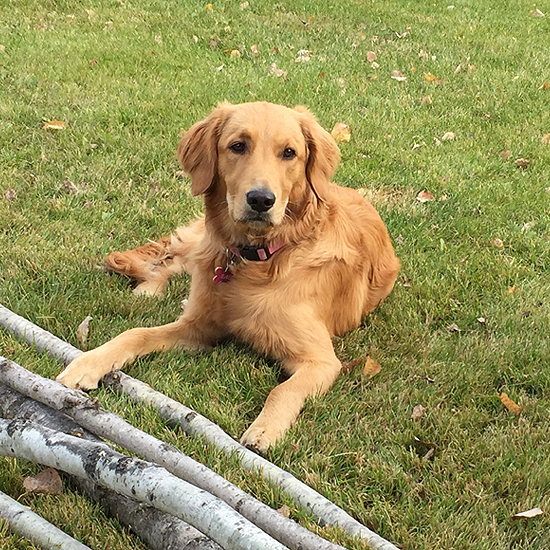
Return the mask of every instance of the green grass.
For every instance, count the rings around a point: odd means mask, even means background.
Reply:
[[[400,280],[390,298],[356,330],[334,342],[342,361],[369,354],[383,366],[380,375],[364,381],[359,368],[341,377],[326,397],[309,401],[297,424],[267,457],[313,486],[381,535],[406,550],[543,550],[550,547],[550,372],[549,368],[550,146],[540,140],[550,129],[550,90],[540,89],[550,78],[547,46],[550,17],[531,17],[532,2],[444,1],[273,2],[254,0],[243,10],[235,0],[214,1],[211,13],[203,2],[184,0],[93,0],[89,2],[3,0],[0,12],[0,226],[0,302],[74,344],[77,325],[89,314],[93,317],[88,345],[97,346],[126,328],[169,322],[176,317],[190,281],[184,277],[175,280],[162,300],[133,297],[128,282],[95,269],[105,254],[159,237],[193,218],[202,206],[190,196],[189,181],[175,176],[178,133],[206,115],[218,101],[263,100],[310,107],[327,130],[340,121],[351,125],[352,141],[341,145],[342,162],[334,181],[351,187],[368,188],[392,236],[403,265]],[[278,379],[277,369],[246,347],[230,342],[209,355],[174,352],[153,355],[128,368],[128,372],[210,417],[232,435],[239,438]],[[141,544],[84,498],[68,489],[63,497],[23,495],[22,478],[38,468],[21,460],[0,459],[0,488],[94,548],[142,548]],[[274,506],[291,503],[279,491],[240,471],[235,462],[166,428],[153,411],[141,409],[104,389],[94,392],[106,406],[141,427],[173,443]],[[0,353],[45,376],[55,376],[60,366],[1,333]],[[34,548],[0,526],[0,549]],[[510,520],[512,514],[539,505],[546,514],[526,522]],[[523,407],[519,417],[509,414],[497,397],[503,391]],[[414,437],[437,446],[433,460],[424,460]],[[363,547],[337,531],[318,529],[332,539],[353,548]],[[43,130],[46,120],[65,120],[66,130]],[[420,421],[409,419],[416,403],[429,409]],[[300,48],[314,52],[310,63],[295,63]],[[414,197],[425,188],[436,198],[422,205]],[[286,79],[268,75],[271,63],[288,72]],[[295,518],[313,528],[309,516],[294,509]],[[404,83],[390,78],[394,68],[408,76]],[[372,68],[365,56],[376,51],[379,68]],[[520,156],[531,161],[525,171],[514,166]],[[69,195],[62,182],[71,181],[80,191]],[[437,85],[425,80],[425,72],[444,80]],[[434,142],[451,130],[456,141]],[[456,334],[445,329],[453,322],[462,329]],[[241,50],[241,58],[230,58],[228,51]],[[249,52],[256,43],[260,57]]]

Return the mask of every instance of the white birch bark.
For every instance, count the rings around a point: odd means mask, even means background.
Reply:
[[[222,550],[220,546],[191,526],[176,517],[97,485],[91,480],[82,479],[67,474],[72,484],[103,507],[107,513],[117,518],[120,523],[130,529],[152,550]],[[50,408],[0,383],[0,417],[12,419],[25,419],[51,429],[93,441],[100,442],[94,435],[84,429],[69,417]]]
[[[214,423],[185,406],[119,371],[113,378],[124,392],[136,401],[154,406],[163,418],[174,425],[180,425],[185,432],[192,436],[203,436],[211,443],[228,454],[237,453],[244,468],[259,473],[265,478],[284,489],[287,494],[292,497],[296,505],[310,512],[320,525],[337,526],[349,534],[362,538],[375,550],[399,550],[397,547],[360,523],[336,505],[296,478],[238,443]],[[59,359],[66,364],[81,353],[81,351],[0,305],[0,325],[17,336],[25,338],[40,350],[46,350],[51,356]]]
[[[21,504],[4,493],[0,492],[0,517],[6,520],[11,531],[41,547],[47,550],[90,550],[90,548],[71,537],[35,513],[27,507]]]
[[[78,477],[93,480],[99,484],[126,496],[148,504],[188,522],[227,550],[283,550],[285,547],[252,524],[222,501],[210,494],[174,476],[161,467],[114,451],[103,444],[99,444],[45,428],[26,420],[0,420],[0,454],[25,459],[61,470]]]
[[[173,474],[217,496],[253,523],[290,548],[297,550],[345,550],[340,546],[329,542],[282,515],[229,482],[205,466],[195,461],[173,446],[169,445],[134,427],[118,416],[103,409],[96,400],[88,398],[83,392],[66,388],[57,382],[42,377],[25,369],[21,366],[0,356],[0,382],[7,385],[21,393],[71,417],[80,425],[96,435],[107,439],[135,453],[149,461],[161,465]]]

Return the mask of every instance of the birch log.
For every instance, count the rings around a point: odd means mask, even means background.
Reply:
[[[284,546],[270,537],[223,502],[212,495],[174,476],[158,465],[124,455],[110,449],[106,446],[51,430],[26,420],[0,420],[0,454],[7,456],[25,459],[61,470],[80,478],[92,479],[99,484],[126,496],[154,506],[158,509],[173,515],[192,525],[227,550],[285,550]]]
[[[203,436],[212,444],[228,454],[237,453],[244,468],[258,473],[268,480],[284,489],[287,494],[292,497],[295,503],[311,513],[320,525],[337,526],[349,534],[362,538],[375,550],[399,550],[397,547],[360,523],[336,505],[290,474],[254,453],[234,440],[217,425],[185,406],[125,374],[120,371],[116,380],[119,387],[133,399],[139,402],[149,404],[157,409],[162,417],[173,424],[180,425],[185,432],[193,436]],[[39,350],[47,351],[52,357],[59,359],[66,364],[79,355],[81,351],[6,308],[0,305],[0,325],[18,337],[25,339]]]
[[[11,531],[31,541],[46,550],[90,550],[90,548],[71,537],[35,513],[27,507],[21,504],[4,493],[0,492],[0,517],[6,520]]]
[[[134,427],[118,416],[101,408],[97,400],[88,398],[83,392],[66,388],[57,382],[42,377],[25,369],[21,366],[0,356],[0,381],[21,393],[71,417],[80,425],[96,435],[108,439],[150,461],[160,465],[176,476],[221,498],[250,521],[287,546],[296,550],[345,550],[340,546],[328,542],[267,506],[203,465],[195,461],[173,446],[169,445]]]
[[[183,521],[171,515],[102,487],[91,481],[68,475],[72,484],[99,504],[111,515],[117,518],[119,522],[130,529],[153,550],[222,550],[220,546]],[[0,383],[0,417],[14,419],[25,419],[56,431],[98,442],[101,441],[75,422],[71,418],[19,393],[6,385]]]

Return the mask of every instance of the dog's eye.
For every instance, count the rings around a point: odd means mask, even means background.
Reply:
[[[287,160],[292,159],[296,156],[296,153],[294,149],[290,148],[286,148],[283,152],[282,157]]]
[[[239,154],[243,154],[246,150],[246,144],[243,142],[235,142],[229,147],[234,153]]]

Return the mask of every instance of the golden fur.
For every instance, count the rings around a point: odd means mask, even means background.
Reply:
[[[105,260],[111,270],[133,276],[138,282],[135,292],[160,296],[171,276],[184,270],[192,274],[191,291],[183,315],[175,322],[159,327],[131,329],[73,361],[57,379],[67,386],[88,389],[96,387],[100,377],[127,364],[139,356],[176,346],[206,349],[230,334],[255,347],[259,352],[278,359],[289,378],[270,392],[262,412],[242,437],[242,442],[262,452],[280,438],[296,419],[307,397],[328,391],[342,369],[330,339],[352,329],[391,292],[399,267],[386,229],[374,207],[355,191],[329,182],[339,162],[339,151],[333,139],[304,107],[291,108],[260,102],[237,105],[221,103],[206,119],[192,126],[182,139],[177,152],[183,167],[191,175],[193,195],[204,195],[205,215],[172,235],[134,250],[109,255]],[[285,243],[268,261],[243,261],[232,269],[233,278],[227,283],[215,284],[213,278],[216,266],[226,267],[228,248],[246,245],[273,245]],[[250,190],[270,190],[276,201],[266,212],[257,213],[249,203]]]

